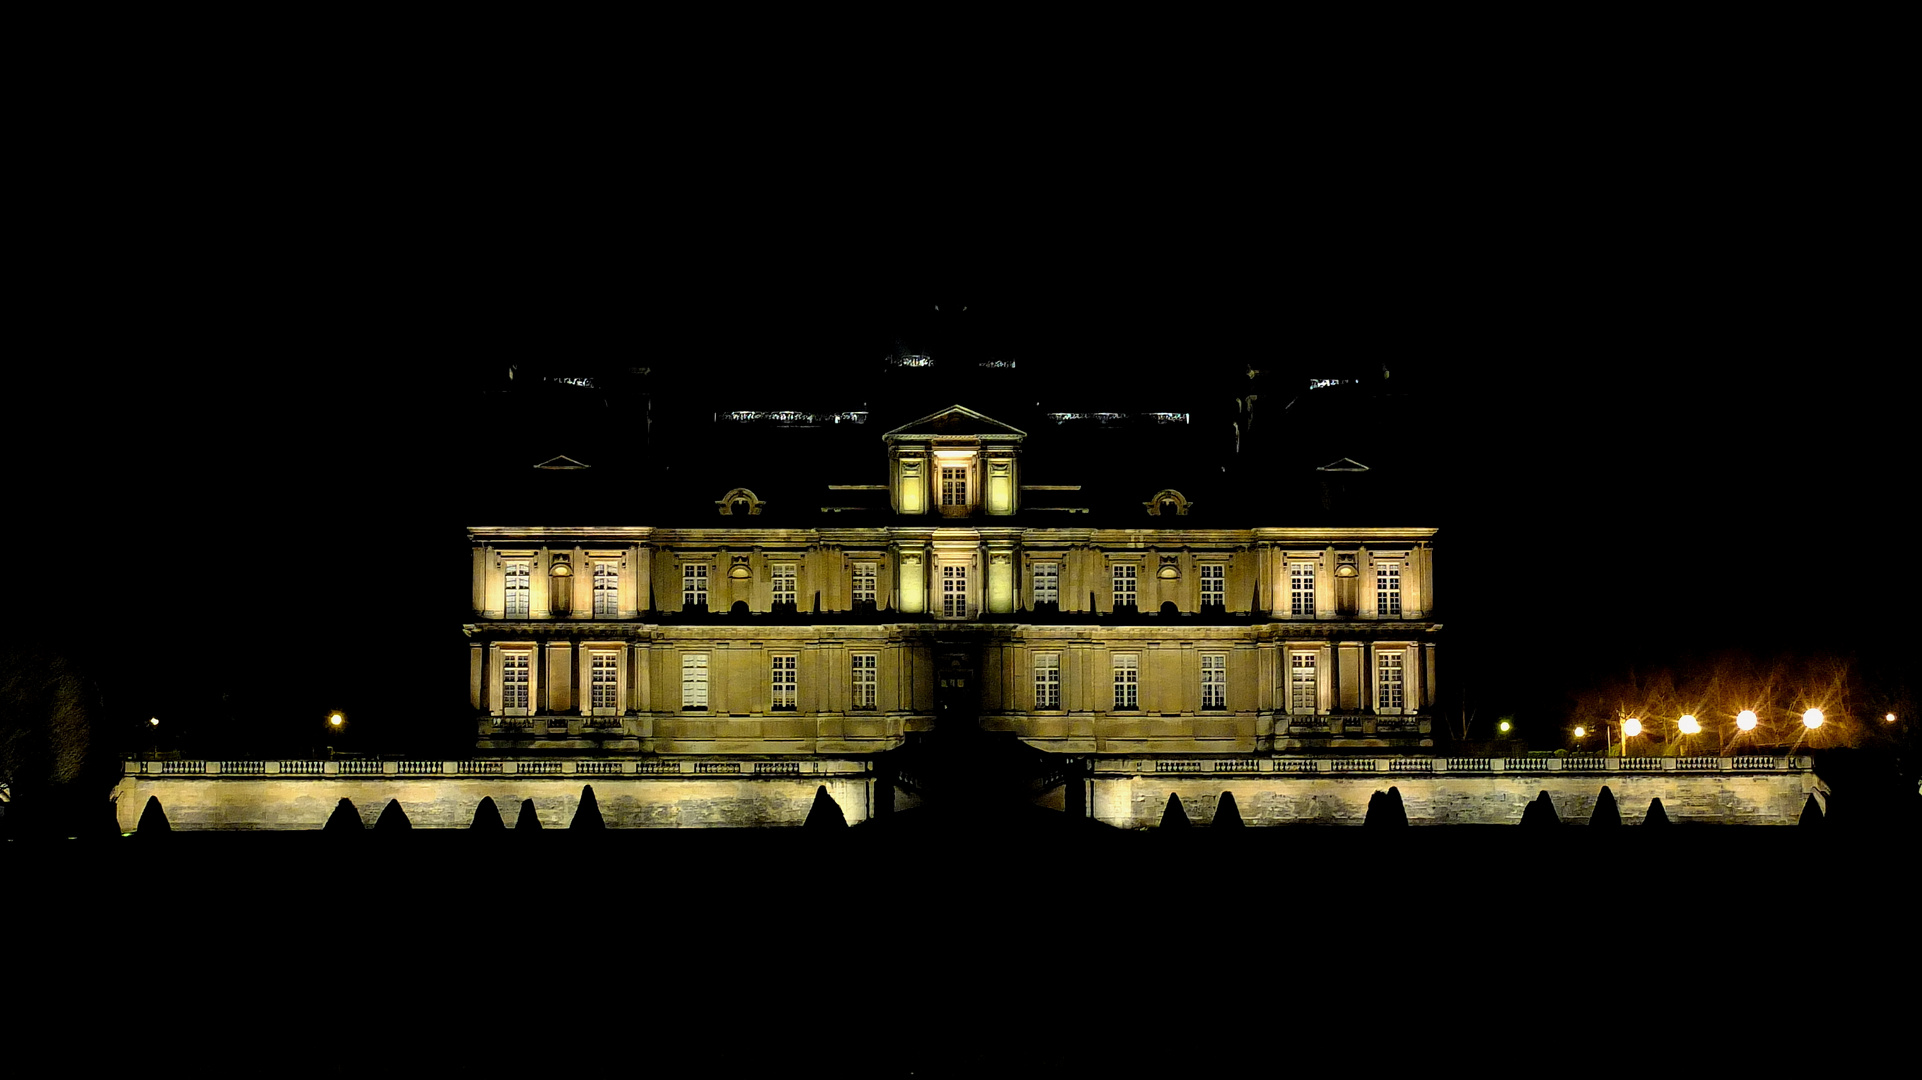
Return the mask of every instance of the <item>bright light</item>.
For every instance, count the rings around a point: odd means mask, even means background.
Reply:
[[[1820,727],[1824,720],[1824,716],[1820,708],[1811,708],[1803,714],[1802,720],[1806,728],[1813,729]]]
[[[342,725],[344,721],[344,716],[338,712],[334,712],[329,716],[328,720],[331,725],[338,727]]]
[[[1894,723],[1897,719],[1896,714],[1890,712],[1885,715],[1885,721],[1889,723]]]
[[[1746,732],[1754,730],[1758,722],[1756,712],[1744,709],[1738,714],[1736,721],[1739,729]]]
[[[1505,733],[1511,730],[1511,724],[1505,720],[1500,722],[1499,729],[1501,732]]]
[[[1579,725],[1574,728],[1574,734],[1576,738],[1580,738],[1585,737],[1586,733],[1585,727]]]
[[[1700,733],[1700,726],[1695,716],[1688,714],[1684,714],[1679,718],[1678,725],[1681,733],[1691,735]]]
[[[1623,729],[1625,736],[1639,736],[1642,731],[1641,724],[1638,718],[1631,717],[1624,721]]]
[[[152,717],[149,721],[150,726],[157,727],[160,722],[157,717]],[[1893,714],[1891,714],[1890,719],[1893,720]]]

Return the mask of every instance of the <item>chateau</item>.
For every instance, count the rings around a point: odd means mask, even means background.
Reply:
[[[1035,434],[957,402],[875,435],[864,474],[812,476],[774,496],[717,475],[702,505],[665,508],[660,523],[474,527],[470,684],[480,750],[595,750],[667,755],[876,756],[950,719],[1013,735],[1040,751],[1083,756],[1254,754],[1339,748],[1427,746],[1437,678],[1433,528],[1410,522],[1340,528],[1252,520],[1231,524],[1182,488],[1140,481],[1125,504],[1100,506],[1084,476],[1028,476],[1030,445],[1077,441],[1073,417]],[[554,473],[590,474],[593,464],[565,458],[529,464],[531,495]],[[1144,441],[1185,415],[1130,428]],[[1366,466],[1343,459],[1329,469],[1360,472]],[[768,458],[770,472],[796,467],[788,459]]]

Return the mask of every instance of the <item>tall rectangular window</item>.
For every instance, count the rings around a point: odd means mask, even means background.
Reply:
[[[1296,617],[1314,617],[1316,613],[1315,606],[1315,567],[1308,563],[1292,563],[1290,567],[1291,591],[1291,601],[1290,614]]]
[[[1132,710],[1138,708],[1138,656],[1134,654],[1117,654],[1113,656],[1114,704],[1115,710]]]
[[[682,679],[681,694],[683,711],[704,711],[708,705],[709,667],[709,655],[705,653],[682,653]]]
[[[504,603],[503,616],[507,618],[527,618],[530,612],[531,581],[530,563],[523,561],[504,563]]]
[[[1318,711],[1317,655],[1311,652],[1296,651],[1290,654],[1289,686],[1289,708],[1291,713],[1312,715]]]
[[[1402,614],[1401,595],[1401,568],[1399,564],[1380,564],[1377,568],[1377,615],[1383,617],[1398,617]]]
[[[797,601],[797,565],[792,563],[776,563],[771,566],[772,575],[772,599],[775,604],[795,605]]]
[[[965,617],[967,613],[967,568],[961,565],[943,564],[942,569],[943,603],[943,616],[957,618]]]
[[[878,655],[858,653],[852,655],[852,709],[876,709],[878,700]]]
[[[963,507],[967,505],[967,471],[965,467],[942,466],[940,470],[941,502],[943,506]]]
[[[776,711],[794,711],[797,707],[797,656],[793,654],[778,654],[771,657],[771,708]]]
[[[612,652],[596,652],[591,655],[590,682],[590,707],[595,714],[608,714],[618,711],[618,655]]]
[[[1033,564],[1033,590],[1032,600],[1035,604],[1048,603],[1059,604],[1059,564],[1052,562]]]
[[[858,562],[853,564],[853,584],[852,599],[857,603],[874,604],[877,600],[877,564],[872,562]]]
[[[522,651],[503,654],[502,705],[504,711],[524,714],[529,709],[529,691],[530,655]]]
[[[596,562],[593,566],[593,612],[596,618],[617,618],[619,605],[619,565],[612,562]]]
[[[1060,706],[1060,655],[1056,653],[1036,653],[1034,657],[1034,708],[1038,710],[1058,710]]]
[[[1113,583],[1113,603],[1116,610],[1130,609],[1136,606],[1137,567],[1132,563],[1118,563],[1112,567]]]
[[[1403,651],[1381,651],[1377,654],[1378,672],[1378,688],[1376,706],[1378,711],[1400,711],[1404,708]]]
[[[1199,565],[1200,581],[1200,605],[1205,608],[1220,608],[1225,606],[1225,565],[1220,563],[1203,563]]]
[[[1202,654],[1201,659],[1201,708],[1206,709],[1226,709],[1226,654]]]
[[[698,563],[683,564],[683,607],[696,607],[705,606],[708,601],[708,565]]]

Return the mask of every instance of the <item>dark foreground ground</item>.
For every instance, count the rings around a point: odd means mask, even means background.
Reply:
[[[1342,1061],[1368,1072],[1552,1056],[1570,1068],[1597,1064],[1582,1047],[1646,1048],[1668,1062],[1822,1064],[1888,1037],[1912,1055],[1918,906],[1912,836],[1799,828],[1319,828],[1125,833],[1048,816],[962,825],[905,813],[889,826],[839,830],[202,834],[4,844],[17,1031],[60,1032],[85,1054],[94,1029],[252,1060],[277,1060],[276,1070],[395,1045],[461,1070],[539,1061],[562,1073],[602,1065],[660,1075],[1165,1075],[1268,1063],[1267,1073]]]

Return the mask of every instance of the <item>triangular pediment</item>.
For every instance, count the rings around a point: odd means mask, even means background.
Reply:
[[[961,437],[985,437],[1009,439],[1024,439],[1027,433],[961,405],[955,404],[885,433],[884,438],[889,440]]]
[[[574,469],[585,469],[591,467],[564,455],[558,455],[532,467],[551,470]]]
[[[1368,467],[1357,462],[1350,458],[1344,458],[1320,467],[1316,471],[1329,472],[1364,472],[1369,471]]]

